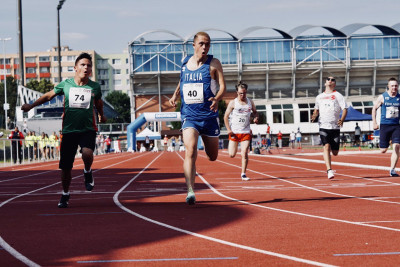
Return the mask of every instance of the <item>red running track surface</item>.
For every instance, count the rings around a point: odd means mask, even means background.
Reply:
[[[196,194],[197,204],[189,207],[185,202],[186,190],[182,167],[184,152],[134,153],[109,154],[95,157],[93,168],[96,188],[90,193],[84,190],[81,159],[76,159],[73,174],[70,203],[67,209],[57,209],[61,188],[57,161],[0,168],[0,262],[1,266],[179,266],[300,266],[306,265],[329,266],[394,266],[400,264],[400,177],[388,177],[390,154],[356,152],[342,153],[333,159],[333,167],[336,171],[335,179],[328,181],[321,153],[299,153],[295,151],[284,151],[270,155],[251,155],[247,173],[251,180],[246,182],[240,179],[241,156],[230,159],[225,151],[221,151],[217,161],[209,162],[201,150],[197,162]]]

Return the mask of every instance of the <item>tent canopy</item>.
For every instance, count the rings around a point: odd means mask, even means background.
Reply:
[[[145,140],[146,136],[148,136],[150,140],[159,140],[161,139],[161,135],[157,132],[154,132],[149,129],[150,128],[145,128],[143,131],[136,135],[136,139],[137,141],[141,141]]]
[[[369,114],[364,114],[355,109],[351,106],[348,107],[347,115],[345,121],[365,121],[372,120],[372,116]]]

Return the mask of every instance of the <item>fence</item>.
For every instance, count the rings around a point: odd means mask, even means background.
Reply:
[[[33,141],[22,139],[14,139],[0,138],[0,165],[6,166],[15,165],[33,162],[41,162],[45,161],[58,160],[60,156],[60,150],[59,141],[55,141],[54,143],[46,144],[41,143],[41,141]],[[115,152],[123,152],[127,150],[127,144],[126,140],[117,140],[110,142],[112,143],[108,151],[107,146],[102,142],[96,142],[96,146],[94,154],[98,155]],[[77,155],[79,158],[80,153],[78,148]]]

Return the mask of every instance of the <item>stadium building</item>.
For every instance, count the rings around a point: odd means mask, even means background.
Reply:
[[[209,53],[220,60],[223,66],[228,91],[224,98],[227,102],[236,96],[234,86],[239,79],[249,85],[249,96],[253,98],[264,123],[268,121],[274,133],[280,131],[287,134],[300,128],[305,133],[318,133],[318,125],[309,123],[316,96],[323,91],[326,76],[333,76],[337,78],[337,90],[345,96],[348,103],[361,113],[371,114],[373,102],[385,90],[389,77],[400,78],[400,23],[393,26],[363,24],[352,24],[339,29],[327,26],[302,25],[288,32],[276,28],[262,27],[252,27],[235,34],[219,29],[202,29],[210,35],[212,40]],[[193,54],[192,40],[196,32],[183,37],[171,31],[163,30],[156,30],[143,33],[135,38],[129,45],[131,90],[132,96],[132,117],[135,118],[144,112],[173,111],[168,102],[178,83],[181,61],[185,56]],[[342,131],[353,132],[355,123],[347,122]],[[372,123],[364,122],[360,124],[364,132],[372,129]],[[264,126],[254,127],[252,132],[265,134]],[[154,39],[154,36],[161,34],[167,38]]]

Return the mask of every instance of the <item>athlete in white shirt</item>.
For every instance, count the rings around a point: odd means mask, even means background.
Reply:
[[[258,115],[253,101],[246,96],[248,86],[244,83],[240,82],[236,85],[236,89],[238,96],[229,103],[224,116],[224,122],[227,129],[229,138],[228,153],[231,158],[235,157],[238,149],[238,144],[241,143],[242,168],[241,179],[245,181],[251,180],[246,175],[246,171],[248,163],[248,152],[252,136],[250,125],[251,115],[254,115],[254,123],[258,123]]]
[[[327,170],[328,179],[334,179],[334,173],[331,167],[331,151],[334,156],[338,155],[340,143],[340,128],[342,126],[347,114],[347,105],[342,94],[341,94],[335,90],[336,84],[336,79],[333,77],[327,77],[325,84],[325,91],[316,97],[315,109],[311,119],[313,123],[319,114],[319,132],[322,143],[324,147],[323,155]],[[341,117],[340,114],[343,109]]]

